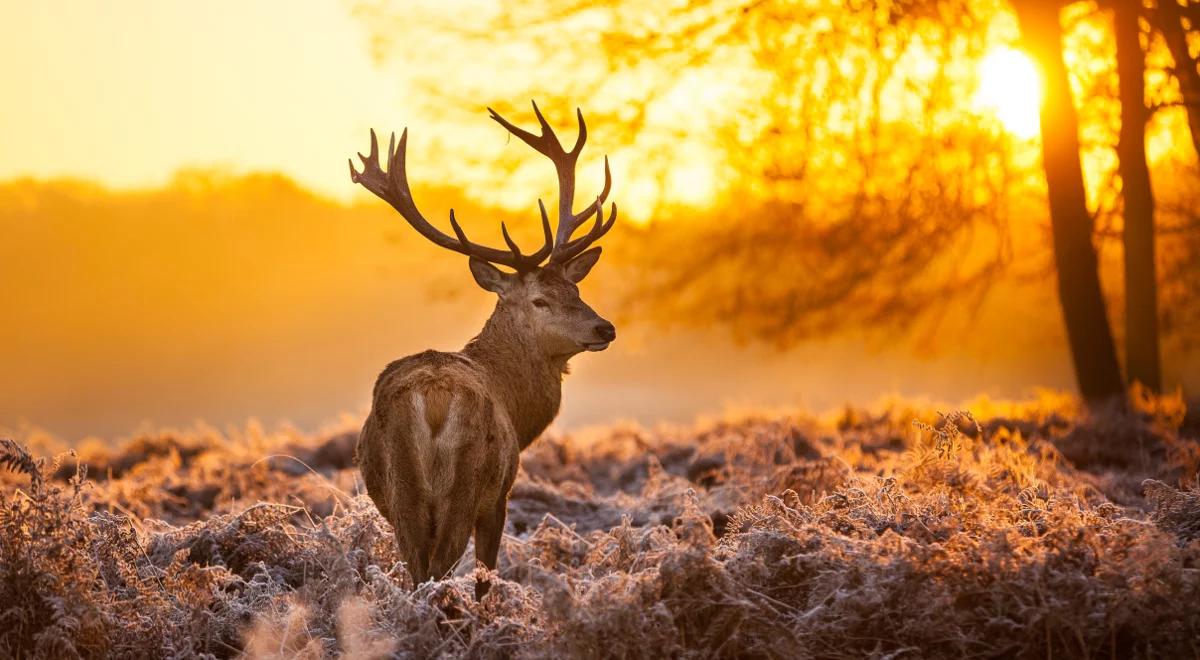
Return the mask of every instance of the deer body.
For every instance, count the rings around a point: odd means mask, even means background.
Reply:
[[[374,405],[360,435],[357,456],[367,489],[381,514],[391,523],[414,584],[448,573],[461,554],[473,531],[477,534],[477,556],[493,545],[498,549],[506,496],[516,472],[517,440],[511,422],[490,397],[487,378],[462,354],[426,352],[393,363],[381,374],[375,388]]]
[[[577,285],[596,263],[601,249],[587,247],[613,226],[616,208],[605,223],[602,205],[611,183],[606,160],[604,190],[593,205],[580,214],[571,213],[575,161],[587,134],[580,114],[580,138],[570,152],[564,150],[534,105],[543,133],[537,137],[508,123],[493,112],[492,117],[555,163],[560,185],[560,217],[557,235],[552,238],[545,208],[541,207],[546,244],[535,254],[525,256],[503,229],[508,252],[470,243],[450,212],[456,239],[441,233],[419,215],[408,189],[404,167],[405,133],[398,151],[389,146],[387,173],[378,166],[373,132],[371,153],[361,174],[351,166],[352,178],[393,205],[414,228],[438,245],[469,255],[471,272],[480,286],[499,295],[497,306],[481,332],[459,353],[428,351],[389,363],[375,383],[372,408],[360,435],[356,455],[370,497],[393,528],[414,584],[443,577],[457,562],[473,532],[477,559],[492,570],[496,567],[506,514],[507,498],[517,471],[520,451],[533,442],[557,415],[567,361],[579,352],[604,350],[615,337],[615,329],[580,299]],[[594,229],[574,240],[571,234],[594,214]],[[476,585],[480,598],[488,587],[486,581]],[[513,268],[515,272],[500,271],[495,263]]]

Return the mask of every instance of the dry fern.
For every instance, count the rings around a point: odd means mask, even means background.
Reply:
[[[472,597],[476,568],[466,559],[450,579],[413,588],[400,561],[390,530],[362,492],[348,455],[351,432],[310,439],[253,429],[237,439],[162,432],[95,455],[101,478],[84,484],[85,466],[64,470],[8,439],[0,444],[0,533],[0,657],[39,657],[645,657],[1192,657],[1198,652],[1200,600],[1200,503],[1195,490],[1180,490],[1200,446],[1180,425],[1179,403],[1146,399],[1129,416],[1085,416],[1056,404],[1014,404],[994,417],[896,406],[871,413],[848,410],[830,424],[806,417],[729,419],[695,429],[616,429],[591,443],[550,436],[524,454],[492,592],[480,603]],[[1079,470],[1071,458],[1087,442],[1126,442]]]

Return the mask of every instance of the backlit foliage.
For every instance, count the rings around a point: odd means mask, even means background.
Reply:
[[[603,142],[615,145],[616,196],[636,221],[662,225],[640,238],[646,248],[632,260],[647,267],[626,298],[640,317],[696,326],[729,326],[738,337],[790,346],[846,330],[876,332],[893,341],[900,330],[925,330],[997,293],[999,282],[1053,272],[1037,123],[1027,115],[1017,128],[981,96],[992,57],[1021,45],[1012,3],[1005,0],[938,0],[642,2],[503,2],[451,14],[440,4],[358,0],[357,6],[380,62],[398,64],[396,75],[422,91],[418,98],[439,111],[451,132],[485,99],[505,111],[520,112],[531,96],[566,125],[574,105],[585,106]],[[1195,283],[1197,206],[1195,158],[1167,47],[1147,30],[1148,155],[1159,200],[1161,302],[1167,350],[1196,345]],[[1119,114],[1111,13],[1101,2],[1067,2],[1063,14],[1065,60],[1077,110],[1087,197],[1105,264],[1105,286],[1116,310],[1121,300],[1121,199],[1116,154]],[[1037,96],[1016,78],[989,93],[1007,98]],[[425,27],[412,39],[406,27]]]

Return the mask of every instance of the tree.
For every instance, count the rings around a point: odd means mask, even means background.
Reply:
[[[1160,220],[1157,233],[1163,240],[1159,256],[1161,296],[1160,309],[1164,338],[1172,341],[1176,350],[1187,350],[1200,344],[1200,289],[1200,225],[1200,197],[1197,193],[1197,178],[1200,173],[1200,63],[1196,54],[1200,49],[1200,4],[1197,0],[1175,1],[1160,0],[1149,13],[1151,26],[1169,55],[1160,65],[1167,81],[1176,83],[1177,89],[1167,89],[1165,94],[1159,94],[1150,107],[1157,112],[1182,109],[1195,159],[1183,173],[1185,182],[1174,196],[1169,189],[1157,205]]]
[[[668,317],[732,325],[740,334],[784,345],[849,327],[907,329],[919,318],[937,317],[948,301],[980,300],[1012,265],[1013,241],[1032,235],[1028,213],[1013,207],[1041,192],[1013,167],[1013,144],[963,106],[971,94],[972,65],[995,38],[995,27],[1013,8],[1022,42],[1040,61],[1047,77],[1042,114],[1042,167],[1060,306],[1080,391],[1091,402],[1120,396],[1125,391],[1099,274],[1095,227],[1084,184],[1079,118],[1064,57],[1061,8],[1078,3],[1037,0],[861,0],[827,4],[737,0],[648,3],[620,0],[600,6],[579,0],[559,0],[532,10],[522,3],[506,3],[480,26],[442,26],[438,33],[488,48],[490,67],[505,56],[496,44],[518,43],[522,54],[507,67],[538,61],[531,75],[554,79],[521,87],[527,93],[562,101],[585,99],[590,114],[629,126],[628,141],[652,142],[655,130],[693,143],[706,137],[721,154],[726,196],[706,221],[656,228],[650,276],[637,295]],[[1127,347],[1131,377],[1154,387],[1159,381],[1154,206],[1145,151],[1145,107],[1136,3],[1119,0],[1122,117],[1118,159],[1125,204]],[[692,106],[706,121],[673,132],[652,120],[680,83],[698,77],[716,84],[731,66],[742,83],[715,104]],[[1185,35],[1171,50],[1192,68],[1178,72],[1185,99],[1200,87]],[[495,98],[486,84],[499,76],[479,76],[460,96]],[[641,158],[638,165],[666,167],[671,158]],[[1177,32],[1193,25],[1176,16]],[[410,48],[394,42],[380,48]]]
[[[1145,149],[1145,127],[1148,115],[1145,103],[1145,59],[1139,25],[1142,9],[1140,0],[1113,0],[1117,69],[1121,112],[1119,141],[1117,146],[1123,205],[1123,237],[1125,276],[1125,347],[1127,379],[1131,383],[1140,383],[1154,391],[1161,389],[1161,371],[1159,350],[1158,305],[1155,246],[1154,200]]]
[[[1193,147],[1200,157],[1200,69],[1189,42],[1189,32],[1200,33],[1200,2],[1186,0],[1183,6],[1176,0],[1160,0],[1152,16],[1154,27],[1161,33],[1174,61],[1171,73],[1178,83],[1181,97],[1180,102],[1186,111]]]
[[[1044,80],[1044,96],[1040,115],[1043,158],[1051,220],[1059,297],[1080,392],[1089,401],[1103,401],[1123,394],[1124,388],[1100,283],[1091,216],[1088,210],[1081,165],[1077,117],[1062,53],[1061,5],[1040,0],[1015,0],[1014,5],[1020,26],[1022,41],[1041,66]]]
[[[975,7],[906,13],[901,4],[855,3],[842,12],[823,5],[743,1],[652,3],[625,0],[600,6],[591,3],[507,4],[482,23],[437,23],[440,52],[488,52],[465,81],[438,65],[420,66],[422,87],[457,100],[441,106],[470,106],[482,98],[551,98],[540,106],[565,123],[575,102],[585,106],[590,124],[606,130],[606,141],[625,140],[637,155],[614,155],[614,166],[626,162],[643,177],[670,177],[680,158],[703,144],[721,186],[712,214],[665,208],[656,217],[675,215],[646,237],[633,262],[650,265],[632,285],[632,304],[645,303],[653,317],[731,325],[739,336],[786,346],[848,328],[904,331],[936,318],[956,301],[979,301],[1013,258],[1012,232],[1005,217],[1022,175],[1007,166],[1011,143],[998,127],[956,106],[974,91],[969,64],[980,57],[988,41],[967,26],[983,20]],[[370,19],[382,50],[399,61],[411,61],[434,49],[434,44],[389,39],[393,25],[421,20],[410,12],[376,8]],[[665,112],[680,88],[703,87],[707,103],[690,103],[685,117]],[[503,83],[505,71],[519,68],[529,81]],[[537,67],[528,68],[530,50],[537,53]]]

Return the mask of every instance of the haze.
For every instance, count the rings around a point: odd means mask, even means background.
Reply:
[[[530,54],[435,47],[466,37],[429,27],[439,21],[478,24],[488,5],[426,2],[406,6],[402,21],[371,3],[315,2],[46,2],[0,4],[0,85],[9,91],[0,156],[0,296],[7,316],[0,329],[0,430],[41,427],[71,442],[89,434],[110,438],[164,425],[241,425],[251,418],[311,427],[364,412],[375,375],[388,361],[425,348],[457,349],[480,328],[493,300],[472,285],[463,259],[419,241],[396,214],[349,182],[345,158],[367,147],[367,131],[410,128],[410,167],[422,209],[439,223],[453,206],[475,235],[498,243],[499,219],[508,219],[519,240],[535,233],[535,199],[552,195],[552,173],[487,120],[483,107],[496,103],[528,121],[527,99],[571,81],[511,66]],[[680,421],[728,407],[797,406],[820,409],[897,394],[946,400],[1027,395],[1036,387],[1071,389],[1072,375],[1049,265],[1043,193],[1031,168],[1005,175],[1018,204],[1009,238],[1022,266],[983,300],[925,316],[914,333],[830,332],[783,349],[717,328],[694,327],[640,314],[620,301],[670,247],[657,243],[648,256],[639,250],[669,228],[720,221],[743,200],[729,192],[741,167],[719,145],[721,114],[757,83],[736,59],[673,79],[631,134],[607,94],[581,94],[576,103],[597,116],[580,170],[581,186],[593,186],[603,153],[611,154],[622,219],[583,294],[619,322],[620,338],[606,353],[579,356],[567,381],[560,427],[573,428],[619,420]],[[1000,27],[961,117],[996,128],[1013,162],[1027,169],[1035,161],[1037,81],[1028,59],[1008,44]],[[1158,121],[1148,150],[1155,165],[1173,158],[1180,118]],[[1165,385],[1197,388],[1195,355],[1182,352],[1166,365]],[[830,180],[854,177],[835,165],[844,152],[805,152]],[[1112,159],[1086,153],[1088,182],[1104,181]],[[574,107],[553,103],[547,114],[565,126]],[[919,80],[927,68],[919,55],[902,61]],[[1102,252],[1106,282],[1115,281],[1114,256]],[[613,77],[634,94],[643,92],[641,79]],[[789,261],[779,277],[808,276]],[[831,135],[854,122],[831,123]]]

